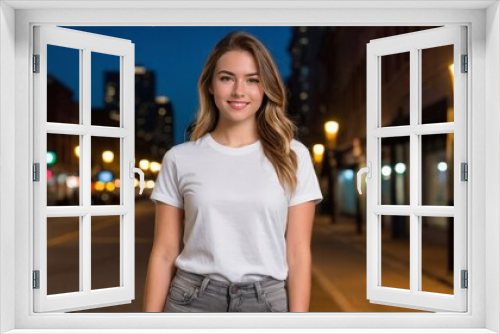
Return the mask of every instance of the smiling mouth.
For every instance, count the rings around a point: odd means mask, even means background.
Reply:
[[[242,109],[248,105],[250,103],[246,102],[242,102],[228,101],[228,104],[234,109]]]

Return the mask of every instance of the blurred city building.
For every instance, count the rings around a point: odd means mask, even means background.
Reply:
[[[356,172],[366,165],[366,46],[371,40],[428,29],[434,27],[294,27],[290,50],[292,61],[292,76],[288,82],[291,96],[290,113],[298,127],[300,140],[309,147],[319,143],[327,143],[324,126],[327,121],[338,122],[338,134],[329,159],[324,158],[319,174],[324,195],[333,196],[331,204],[327,197],[322,206],[334,205],[325,211],[331,213],[333,223],[336,215],[356,217],[359,234],[364,229],[366,217],[365,195],[359,196],[356,190]],[[422,50],[421,59],[421,88],[422,123],[453,122],[453,46]],[[423,205],[453,205],[453,135],[422,136],[422,187],[421,196]],[[382,57],[382,126],[409,125],[409,52]],[[382,204],[409,204],[409,137],[382,138]],[[442,217],[429,217],[423,220],[423,227],[432,227],[448,241],[453,232],[452,221]],[[408,234],[408,223],[405,217],[383,217],[383,224],[390,227],[393,238],[406,238]]]
[[[78,205],[79,199],[78,185],[73,182],[79,174],[79,166],[78,159],[73,155],[73,148],[79,145],[79,136],[65,135],[47,134],[47,196],[47,205]],[[72,91],[58,80],[51,75],[47,75],[47,122],[79,124],[79,108],[78,97],[73,96]]]
[[[288,100],[289,104],[288,112],[291,119],[293,119],[298,128],[298,137],[306,146],[311,147],[314,143],[323,142],[324,138],[323,133],[316,131],[316,129],[321,128],[327,112],[327,107],[323,102],[325,99],[324,95],[328,93],[329,78],[327,77],[326,64],[317,60],[325,39],[333,27],[292,27],[292,37],[289,47],[292,67],[291,74],[287,81],[289,92]]]
[[[156,77],[154,72],[143,66],[136,66],[135,71],[135,132],[136,130],[135,145],[137,154],[136,159],[146,159],[161,160],[166,151],[172,147],[174,142],[174,129],[173,125],[174,119],[172,102],[165,96],[156,96]],[[120,80],[119,76],[119,72],[113,71],[105,72],[105,107],[109,120],[118,119],[117,115],[119,108],[120,88],[119,84]]]
[[[152,188],[158,171],[158,166],[167,150],[171,148],[174,142],[173,117],[173,107],[171,101],[165,96],[155,96],[155,74],[140,65],[136,69],[135,84],[135,151],[136,163],[148,161],[148,168],[144,170],[146,178],[146,192]],[[79,205],[79,149],[80,141],[78,136],[47,134],[48,163],[47,170],[47,205]],[[121,144],[119,138],[99,137],[91,137],[91,186],[92,204],[120,204],[120,160]],[[75,96],[69,88],[49,74],[47,78],[47,122],[80,124],[79,96]],[[95,126],[120,127],[120,76],[118,71],[106,71],[103,76],[104,84],[104,106],[100,108],[93,108],[91,112],[91,124]]]
[[[174,144],[174,126],[173,122],[174,118],[173,111],[173,105],[170,99],[166,96],[157,96],[155,99],[155,114],[156,116],[155,125],[152,132],[153,136],[151,149],[152,157],[160,162],[163,156]]]

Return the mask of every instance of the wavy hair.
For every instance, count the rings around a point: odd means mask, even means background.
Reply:
[[[291,141],[295,136],[297,129],[295,125],[286,115],[287,102],[284,86],[276,66],[268,50],[258,39],[244,32],[233,32],[224,37],[215,47],[208,58],[198,82],[198,91],[200,104],[194,126],[190,136],[190,140],[195,140],[214,130],[219,118],[219,112],[216,106],[213,95],[209,91],[217,62],[228,51],[248,51],[256,61],[264,93],[262,104],[256,114],[258,134],[265,154],[275,169],[280,183],[285,190],[293,193],[297,185],[297,155],[291,148]]]

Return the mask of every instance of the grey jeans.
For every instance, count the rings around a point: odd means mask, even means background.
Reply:
[[[165,307],[165,312],[289,312],[288,299],[285,281],[269,279],[247,283],[232,283],[219,281],[211,279],[208,276],[198,275],[178,269],[173,279],[169,290]]]

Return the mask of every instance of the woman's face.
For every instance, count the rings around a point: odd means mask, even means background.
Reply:
[[[228,51],[218,61],[215,69],[210,89],[210,93],[214,95],[215,102],[220,114],[219,120],[223,120],[231,123],[255,121],[255,115],[261,106],[264,94],[256,62],[252,55],[246,51]]]

